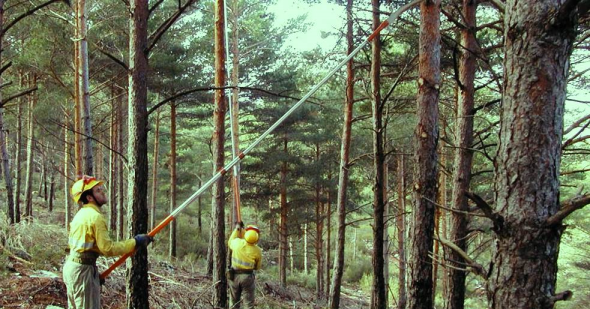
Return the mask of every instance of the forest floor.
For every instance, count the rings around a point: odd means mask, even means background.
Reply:
[[[40,222],[57,222],[52,220],[37,219],[37,223],[22,223],[9,227],[4,220],[0,220],[0,308],[67,308],[66,288],[61,277],[61,268],[65,257],[61,243],[66,236],[63,228],[52,224],[44,224]],[[211,278],[205,275],[204,269],[190,265],[161,260],[156,256],[150,256],[149,269],[150,308],[213,308],[213,291],[214,285]],[[294,285],[283,288],[270,276],[256,281],[256,300],[257,308],[322,308],[326,306],[326,301],[316,301],[315,290]],[[102,288],[102,308],[126,308],[125,281],[125,267],[120,267],[111,273]],[[342,286],[341,308],[367,308],[369,305],[366,294],[352,287]],[[97,263],[99,270],[104,270],[116,260],[100,257]],[[56,215],[46,215],[40,212],[39,217],[49,219]]]

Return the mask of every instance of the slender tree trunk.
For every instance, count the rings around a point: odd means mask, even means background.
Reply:
[[[306,275],[309,274],[309,269],[308,264],[309,266],[308,249],[308,241],[309,235],[308,237],[309,231],[309,224],[306,222],[303,227],[304,247],[304,272]]]
[[[570,66],[569,59],[575,41],[578,18],[574,7],[577,1],[518,1],[510,0],[506,2],[505,28],[504,86],[498,150],[495,168],[495,207],[503,219],[502,224],[497,223],[494,229],[496,237],[489,283],[490,308],[554,308],[558,257],[560,240],[564,227],[561,222],[547,226],[547,220],[559,210],[560,200],[559,177],[563,131],[564,104],[566,95],[566,85]]]
[[[385,288],[384,272],[383,245],[384,241],[383,237],[384,233],[384,209],[385,205],[384,196],[384,177],[383,172],[385,156],[383,146],[383,135],[384,129],[382,121],[383,111],[383,105],[381,101],[380,86],[380,76],[381,56],[380,35],[377,35],[372,42],[371,71],[373,138],[373,152],[374,156],[373,163],[374,176],[373,181],[373,215],[374,219],[373,224],[373,254],[372,258],[373,272],[373,279],[371,301],[371,308],[387,308],[387,300]],[[380,24],[379,9],[380,11],[380,0],[372,0],[373,16],[373,29],[377,29]]]
[[[118,191],[117,195],[118,199],[116,207],[117,217],[117,230],[118,240],[122,240],[124,236],[124,226],[125,204],[125,191],[124,189],[126,185],[125,172],[125,166],[123,163],[121,158],[116,158],[116,165],[118,187]],[[117,112],[117,121],[116,121],[118,128],[117,141],[117,145],[116,149],[119,151],[123,151],[125,149],[124,144],[123,131],[125,126],[124,117],[124,113],[127,114],[124,104],[124,100],[120,97],[119,105]]]
[[[156,122],[154,136],[154,149],[152,169],[152,185],[151,200],[150,223],[150,229],[153,229],[156,225],[155,219],[156,217],[157,188],[158,163],[159,151],[159,140],[160,116],[160,109],[156,113]],[[201,198],[199,195],[199,232],[201,228],[200,220],[201,202]],[[201,186],[199,182],[199,189]],[[171,107],[172,110],[172,104]]]
[[[28,96],[28,130],[27,153],[27,169],[25,177],[25,193],[26,209],[25,216],[28,217],[28,220],[32,220],[33,214],[33,205],[32,186],[33,164],[33,153],[34,131],[34,116],[35,98],[36,94],[31,94],[33,95]],[[33,83],[36,83],[36,77],[32,77]]]
[[[22,97],[18,98],[17,113],[17,124],[16,141],[15,168],[16,172],[15,179],[15,185],[14,208],[14,218],[15,223],[19,223],[21,218],[20,199],[22,183],[22,156],[23,142],[22,138],[23,130],[22,126],[23,104],[26,100]],[[20,69],[19,72],[19,85],[23,88],[25,87],[24,80],[24,75]]]
[[[202,195],[199,195],[198,200],[198,215],[197,219],[198,225],[199,237],[202,236]],[[198,187],[201,188],[202,186],[202,182],[200,174],[198,177],[199,178],[199,182]]]
[[[49,212],[52,212],[53,210],[53,204],[55,192],[55,173],[52,171],[50,174],[50,184],[49,188],[48,205]],[[51,162],[51,166],[53,167],[54,166],[53,162]]]
[[[14,224],[16,222],[15,218],[14,197],[13,195],[12,178],[10,171],[10,161],[9,154],[6,148],[7,132],[4,128],[4,119],[3,121],[4,110],[3,106],[0,106],[0,150],[2,157],[2,169],[4,176],[7,193],[7,214],[10,224]],[[0,0],[0,29],[3,27],[4,15],[4,0]],[[1,64],[2,55],[4,32],[0,30],[0,62]],[[2,83],[2,77],[0,74],[0,86]],[[2,100],[2,94],[0,91],[0,103]]]
[[[289,250],[290,269],[290,274],[293,275],[294,273],[294,252],[293,245],[292,236],[288,236]]]
[[[115,234],[117,230],[117,192],[120,185],[118,182],[118,174],[117,170],[118,166],[117,162],[119,158],[115,152],[120,150],[117,149],[119,132],[117,118],[119,108],[120,109],[121,101],[120,97],[121,93],[117,89],[115,84],[113,84],[111,94],[112,97],[111,102],[111,111],[110,142],[111,150],[109,153],[109,171],[110,185],[109,190],[110,212],[110,231]]]
[[[384,162],[383,171],[383,191],[384,211],[383,215],[384,219],[383,240],[383,257],[384,261],[383,272],[385,288],[385,299],[389,302],[389,297],[388,297],[390,289],[389,280],[389,249],[390,245],[389,238],[389,230],[390,208],[390,204],[388,196],[389,178],[389,164],[386,162]],[[384,133],[384,140],[388,140],[386,138]]]
[[[41,150],[39,162],[39,166],[41,170],[41,173],[39,181],[37,195],[39,197],[43,197],[44,199],[43,191],[44,193],[44,185],[46,177],[45,175],[46,173],[46,166],[45,161],[46,163],[46,158],[44,153],[43,146],[41,146]],[[41,140],[41,145],[44,143],[44,140]]]
[[[329,305],[330,309],[336,309],[340,307],[340,296],[344,266],[346,219],[347,192],[349,173],[349,159],[351,140],[351,133],[353,113],[354,93],[354,81],[353,58],[347,62],[346,97],[344,107],[344,120],[341,139],[341,145],[337,202],[338,222],[337,239],[334,266],[334,274],[330,288]],[[346,5],[347,17],[347,54],[351,53],[354,47],[353,34],[353,23],[352,12],[353,0],[348,0]]]
[[[330,261],[331,255],[330,250],[331,252],[331,199],[330,190],[328,187],[327,192],[327,197],[326,210],[325,212],[327,221],[326,224],[326,242],[325,275],[326,277],[324,281],[326,286],[325,290],[326,294],[324,295],[326,300],[329,300],[330,283],[331,265]],[[329,175],[329,180],[331,180],[331,175]]]
[[[398,289],[398,309],[405,309],[407,302],[406,279],[406,273],[407,265],[406,267],[405,236],[405,211],[406,207],[405,202],[406,202],[405,195],[405,179],[404,158],[404,154],[399,154],[398,171],[398,205],[396,217],[397,233],[399,266]]]
[[[67,108],[65,108],[64,137],[64,158],[63,165],[64,173],[63,177],[64,193],[65,220],[64,224],[68,232],[69,230],[69,224],[71,220],[72,216],[71,204],[70,185],[70,181],[69,177],[71,173],[70,168],[71,149],[70,142],[69,134],[68,133],[71,128],[70,125],[70,117],[69,112]],[[66,106],[69,104],[66,100]]]
[[[216,284],[214,293],[213,302],[214,306],[224,308],[227,306],[227,280],[225,275],[226,269],[226,262],[227,252],[225,239],[224,203],[225,199],[224,188],[224,177],[220,177],[218,181],[213,185],[212,194],[213,234],[213,280]],[[213,118],[214,125],[213,142],[213,159],[215,163],[214,175],[224,167],[224,142],[225,130],[224,123],[226,112],[226,98],[224,90],[216,90],[214,95],[215,101],[215,108]],[[226,84],[226,79],[225,62],[226,58],[225,45],[224,0],[216,0],[215,11],[215,87],[224,87]]]
[[[232,151],[233,157],[240,155],[239,138],[239,123],[238,119],[239,115],[239,90],[237,87],[239,80],[239,57],[240,57],[238,44],[239,42],[239,27],[238,23],[239,7],[239,0],[233,0],[231,3],[231,14],[230,22],[232,26],[231,48],[232,56],[231,83],[235,88],[231,89],[231,120],[232,133],[231,131]],[[240,165],[239,163],[234,166],[233,185],[234,194],[233,197],[233,208],[235,211],[240,203]],[[237,221],[237,214],[233,214],[234,221]]]
[[[280,173],[280,211],[279,234],[279,282],[282,287],[286,287],[286,263],[287,241],[288,230],[287,229],[287,216],[288,212],[287,197],[287,162],[283,160]],[[283,152],[287,158],[288,145],[288,141],[285,133],[283,140]]]
[[[176,210],[176,177],[177,179],[176,170],[176,107],[175,102],[170,102],[170,119],[171,117],[170,126],[170,212],[171,214],[175,208]],[[177,228],[176,221],[171,222],[170,230],[169,257],[176,257],[177,255],[176,245],[177,237]]]
[[[321,188],[319,182],[316,182],[315,195],[315,212],[316,230],[315,245],[316,261],[317,265],[316,270],[316,295],[317,299],[322,299],[324,291],[323,272],[324,263],[323,258],[323,218],[322,220],[323,210],[322,204],[320,201],[320,196]]]
[[[473,153],[472,149],[473,137],[474,95],[474,82],[476,66],[476,57],[477,43],[475,37],[476,13],[477,1],[463,0],[463,8],[462,12],[465,27],[461,29],[461,56],[459,64],[459,92],[457,108],[456,132],[457,136],[453,180],[452,207],[459,212],[452,212],[453,221],[450,239],[460,249],[467,253],[467,232],[468,218],[460,212],[467,212],[469,208],[465,194],[469,190]],[[452,250],[446,250],[447,261],[452,267],[448,267],[449,277],[446,285],[448,289],[445,309],[463,309],[465,300],[465,286],[466,272],[456,268],[464,268],[465,262],[461,255]]]
[[[440,81],[440,0],[429,0],[420,4],[421,14],[419,48],[419,75],[417,107],[417,114],[418,120],[415,132],[415,156],[416,164],[414,192],[413,228],[411,244],[410,263],[409,309],[428,308],[433,308],[432,289],[432,260],[428,257],[433,248],[434,218],[435,207],[432,202],[436,200],[437,190],[437,175],[438,171],[437,160],[438,124],[438,104]]]
[[[148,207],[147,203],[148,173],[147,146],[147,76],[149,67],[147,54],[148,6],[148,0],[132,0],[129,7],[130,11],[129,49],[130,53],[129,62],[128,135],[128,204],[127,208],[128,218],[128,229],[132,235],[148,232]],[[147,249],[140,247],[131,258],[131,265],[128,264],[127,287],[127,308],[149,308],[149,303]]]
[[[88,49],[87,37],[87,29],[86,4],[86,0],[77,0],[77,14],[78,54],[77,58],[79,62],[77,69],[79,70],[77,82],[79,106],[81,107],[83,114],[84,132],[85,136],[84,153],[84,173],[87,175],[94,175],[92,139],[92,128],[90,116],[89,87]]]

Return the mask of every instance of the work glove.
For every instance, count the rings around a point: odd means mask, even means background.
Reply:
[[[134,237],[134,238],[136,241],[136,247],[143,246],[143,247],[147,247],[147,245],[153,241],[153,237],[146,234],[139,234]]]
[[[236,223],[235,228],[236,229],[242,229],[244,228],[244,224],[243,221],[240,221]]]

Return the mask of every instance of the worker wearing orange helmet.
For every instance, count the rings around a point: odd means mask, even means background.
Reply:
[[[259,238],[260,230],[255,225],[249,225],[244,229],[243,222],[238,222],[229,239],[228,245],[232,252],[231,267],[229,271],[229,279],[230,293],[232,304],[231,308],[240,308],[241,303],[244,302],[246,308],[254,308],[255,290],[255,277],[254,270],[258,270],[261,268],[262,252],[261,248],[257,246]],[[244,294],[244,301],[241,302],[242,294]]]
[[[63,278],[67,288],[68,308],[83,309],[100,308],[100,281],[99,274],[96,264],[96,260],[99,255],[108,256],[119,256],[133,251],[136,247],[147,246],[154,238],[145,234],[140,234],[131,239],[118,242],[111,240],[107,228],[106,221],[101,212],[101,206],[105,204],[107,200],[103,185],[104,181],[98,180],[91,176],[85,175],[72,185],[71,194],[73,200],[81,206],[71,223],[68,243],[70,251],[63,268]]]

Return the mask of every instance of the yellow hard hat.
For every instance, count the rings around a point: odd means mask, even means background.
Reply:
[[[259,238],[259,232],[260,232],[259,228],[253,225],[248,225],[245,230],[244,238],[247,242],[251,244],[255,244],[258,242]]]
[[[77,204],[83,192],[90,190],[94,187],[98,185],[101,185],[105,182],[101,180],[97,180],[96,178],[92,176],[85,175],[80,179],[78,180],[72,185],[71,190],[71,195],[73,199]]]

